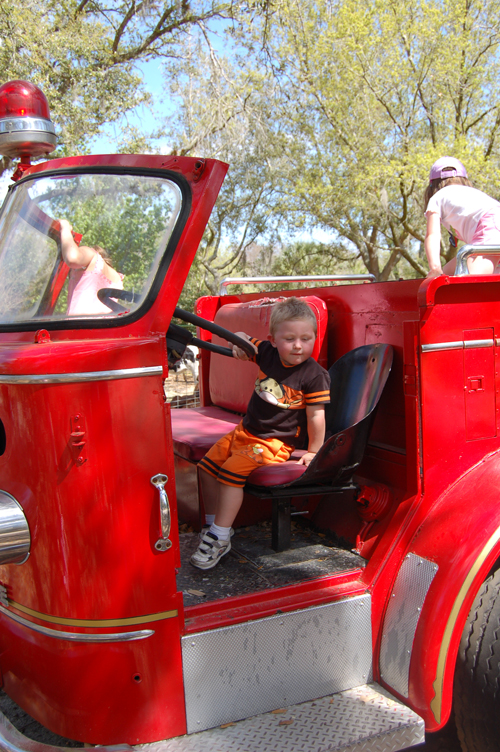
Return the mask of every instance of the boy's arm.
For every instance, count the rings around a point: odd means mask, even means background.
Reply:
[[[307,428],[309,440],[308,449],[298,462],[298,464],[302,464],[309,465],[312,460],[324,442],[325,434],[325,407],[323,403],[316,405],[306,405]]]
[[[245,361],[250,360],[250,358],[245,351],[244,351],[236,345],[231,343],[228,343],[232,348],[233,357]],[[258,350],[256,346],[251,342],[251,338],[244,332],[236,332],[235,334],[243,339],[247,340],[251,344],[255,351],[255,354],[258,354]]]

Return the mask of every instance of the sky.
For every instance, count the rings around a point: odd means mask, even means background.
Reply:
[[[162,125],[171,110],[171,104],[165,97],[160,60],[143,61],[138,67],[148,90],[153,96],[154,104],[154,112],[142,105],[129,113],[116,123],[108,125],[100,136],[92,139],[90,153],[97,154],[108,154],[116,152],[116,143],[119,139],[121,130],[126,122],[147,132],[151,132]],[[6,172],[0,178],[0,205],[5,197],[8,187],[11,183],[11,172]],[[169,152],[169,144],[159,141],[156,147],[161,151]]]
[[[119,138],[121,130],[126,123],[146,132],[151,132],[160,127],[168,116],[171,106],[170,102],[166,99],[163,83],[162,64],[160,59],[141,62],[137,67],[142,76],[147,90],[152,94],[154,111],[153,112],[147,107],[142,104],[115,123],[107,126],[101,136],[93,139],[90,151],[95,154],[115,153],[116,149],[116,142]],[[162,151],[168,151],[168,144],[160,141],[157,148]]]
[[[162,63],[161,59],[155,59],[148,61],[142,61],[136,64],[137,71],[141,74],[146,88],[152,95],[154,112],[142,105],[126,115],[116,123],[107,126],[101,136],[93,140],[91,149],[92,153],[114,153],[116,149],[116,142],[125,123],[136,127],[148,133],[152,132],[164,125],[165,121],[174,106],[167,96],[163,82]],[[231,46],[225,31],[230,22],[223,19],[211,19],[210,28],[205,30],[207,35],[214,50],[223,55],[231,54]],[[170,153],[170,146],[167,142],[159,140],[155,145],[155,149],[162,153]]]
[[[117,149],[116,145],[126,124],[133,126],[146,133],[150,133],[162,127],[173,110],[174,104],[167,96],[163,81],[162,64],[161,58],[148,61],[143,61],[136,67],[142,76],[145,86],[152,96],[152,109],[140,104],[135,110],[128,113],[115,123],[107,125],[100,136],[93,139],[90,145],[90,153],[97,154],[106,154],[115,153]],[[220,22],[219,28],[211,36],[211,44],[220,52],[227,52],[228,48],[223,33],[223,22]],[[313,239],[319,242],[328,242],[331,238],[331,233],[327,233],[317,228],[313,231],[299,233],[298,239],[305,240]],[[5,174],[0,180],[0,203],[2,202],[8,187],[11,183],[10,174]],[[155,142],[154,149],[160,153],[170,153],[170,144],[165,140]]]

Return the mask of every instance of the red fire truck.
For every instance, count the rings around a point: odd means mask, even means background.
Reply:
[[[462,248],[457,277],[375,283],[367,277],[284,290],[275,285],[272,292],[235,292],[228,280],[219,295],[199,298],[195,315],[175,307],[228,167],[217,160],[155,155],[78,156],[30,163],[55,147],[55,137],[45,96],[33,85],[18,81],[0,87],[0,154],[21,158],[0,215],[0,666],[4,693],[47,729],[82,743],[121,747],[155,741],[157,750],[396,750],[408,748],[454,719],[465,752],[497,750],[499,657],[500,507],[498,503],[500,408],[498,276],[474,277],[463,271],[465,257],[476,249]],[[204,506],[197,479],[197,463],[211,444],[240,421],[256,379],[256,364],[228,359],[235,330],[266,338],[273,304],[289,294],[304,297],[317,317],[318,335],[313,355],[332,375],[326,442],[308,468],[293,461],[257,470],[249,477],[230,552],[213,571],[196,570],[188,561],[197,544]],[[67,219],[86,244],[106,246],[123,277],[123,289],[105,287],[97,293],[108,312],[68,314],[69,272],[61,254],[61,219]],[[200,353],[200,406],[173,410],[165,398],[164,380],[189,339],[178,319],[196,324]],[[0,749],[34,748],[1,716]]]

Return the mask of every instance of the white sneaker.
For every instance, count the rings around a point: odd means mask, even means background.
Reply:
[[[211,526],[210,524],[204,524],[201,530],[198,535],[200,542],[203,537],[205,533],[206,533],[210,530]],[[234,530],[231,526],[230,531],[230,537],[234,537]]]
[[[231,548],[231,540],[220,540],[212,532],[208,531],[202,535],[197,551],[191,556],[190,563],[194,566],[203,570],[213,568],[223,556],[229,552]]]

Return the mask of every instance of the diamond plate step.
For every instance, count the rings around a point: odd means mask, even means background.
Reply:
[[[422,719],[375,683],[348,690],[310,702],[303,703],[278,711],[263,714],[235,723],[182,737],[134,747],[145,752],[396,752],[424,742],[424,723]]]

